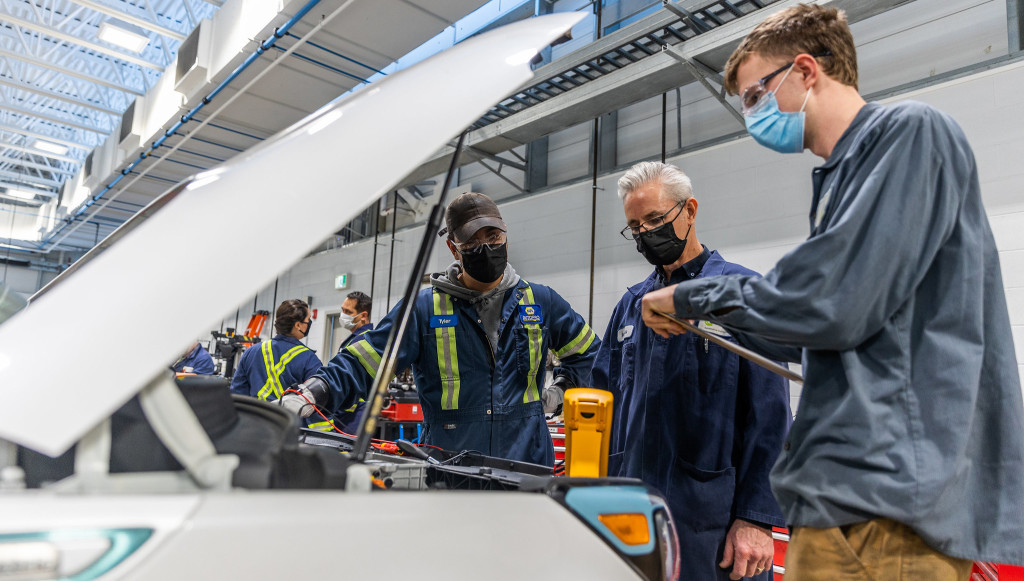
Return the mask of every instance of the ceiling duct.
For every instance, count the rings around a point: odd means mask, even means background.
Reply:
[[[93,172],[93,166],[95,158],[96,151],[95,149],[86,156],[85,162],[83,163],[82,176],[83,181],[88,180],[92,176]]]
[[[96,148],[87,156],[85,165],[83,169],[83,185],[91,190],[95,190],[102,180],[112,172],[113,154],[112,148],[105,146],[113,140],[108,138],[107,143]]]
[[[121,122],[118,142],[120,147],[125,154],[130,154],[142,145],[144,130],[143,126],[146,101],[145,97],[137,97],[123,113]]]
[[[185,96],[186,100],[191,100],[197,90],[205,86],[209,81],[213,49],[213,28],[211,20],[205,18],[179,46],[176,65],[174,86],[175,90]]]

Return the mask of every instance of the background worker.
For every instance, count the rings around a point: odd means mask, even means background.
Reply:
[[[653,313],[654,308],[723,325],[744,344],[772,357],[802,362],[805,380],[798,413],[771,478],[773,489],[793,530],[786,557],[786,581],[817,579],[969,579],[973,560],[1024,565],[1024,409],[997,249],[981,197],[977,165],[964,133],[950,117],[922,103],[866,104],[859,94],[854,41],[842,11],[802,4],[768,17],[743,40],[725,66],[726,89],[740,94],[749,133],[761,144],[781,152],[811,151],[826,161],[812,173],[811,237],[785,255],[764,278],[738,276],[695,279],[645,296],[643,321],[664,337],[682,330]]]
[[[354,291],[348,294],[341,307],[342,314],[339,319],[342,327],[350,332],[350,336],[346,338],[339,349],[339,351],[356,341],[363,334],[373,329],[373,325],[370,321],[372,306],[371,297],[360,291]]]
[[[190,347],[172,366],[173,371],[177,373],[194,373],[200,375],[212,375],[215,371],[215,366],[211,356],[207,350],[196,340]]]
[[[721,275],[757,275],[753,271],[729,262],[699,242],[695,223],[698,206],[689,177],[676,167],[656,162],[634,164],[617,182],[628,226],[621,232],[655,268],[646,279],[628,289],[614,309],[593,369],[594,386],[612,391],[615,404],[607,475],[639,478],[663,492],[669,505],[681,544],[681,568],[687,579],[696,581],[750,577],[766,581],[772,578],[773,541],[770,527],[786,525],[769,485],[769,475],[791,422],[788,387],[786,380],[692,333],[662,340],[643,324],[640,307],[643,295],[671,283]],[[726,330],[713,325],[705,329],[728,339]]]
[[[424,416],[423,442],[451,450],[476,450],[485,454],[553,466],[554,452],[544,415],[561,405],[564,388],[590,384],[590,371],[600,340],[584,321],[555,290],[522,280],[507,260],[507,229],[494,202],[482,194],[466,193],[453,200],[446,211],[447,245],[455,260],[445,272],[431,275],[431,288],[420,291],[397,360],[397,370],[412,366]],[[331,411],[350,405],[367,393],[375,377],[384,348],[399,307],[394,308],[378,327],[344,349],[301,389],[306,398]],[[554,370],[555,383],[543,393],[547,349],[555,350],[563,365]],[[281,403],[303,415],[312,412],[304,399],[289,393]]]
[[[339,319],[343,328],[350,331],[350,335],[342,342],[339,352],[358,340],[364,334],[373,329],[370,319],[372,307],[371,297],[360,291],[354,291],[348,294],[341,307],[342,313]],[[361,397],[358,402],[348,408],[338,411],[334,417],[336,427],[346,433],[353,434],[357,428],[365,406],[365,402]]]
[[[277,333],[272,339],[255,344],[244,352],[233,377],[230,390],[234,393],[256,397],[265,401],[273,401],[280,398],[285,390],[313,376],[323,366],[314,351],[302,344],[301,340],[308,335],[312,320],[310,310],[306,302],[298,299],[290,299],[282,302],[276,310],[274,325]],[[316,414],[308,420],[307,427],[324,431],[333,431],[332,423]]]

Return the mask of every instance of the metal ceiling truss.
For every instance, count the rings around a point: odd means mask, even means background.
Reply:
[[[0,140],[0,150],[4,149],[19,152],[31,154],[40,158],[66,162],[74,164],[80,163],[81,160],[51,153],[41,151],[35,148],[24,146],[8,141]]]
[[[97,70],[100,66],[106,67],[108,63],[100,63],[86,58],[84,62],[78,62],[78,70],[64,66],[55,61],[49,62],[31,55],[21,53],[15,50],[0,49],[0,56],[7,57],[12,64],[19,63],[31,65],[44,71],[51,71],[67,77],[79,79],[93,85],[136,96],[144,95],[145,91],[141,88],[126,85],[121,79],[109,80],[103,77],[112,77],[110,73]],[[0,34],[0,47],[9,43],[7,38]],[[82,56],[72,54],[72,58]],[[108,97],[117,95],[107,94]],[[74,58],[61,60],[75,60]],[[123,108],[128,108],[126,103]],[[0,33],[4,29],[0,28]],[[89,71],[94,71],[91,75]]]
[[[55,180],[43,178],[27,174],[23,172],[14,172],[6,170],[0,170],[0,177],[4,177],[10,179],[24,182],[24,183],[42,186],[56,189],[63,182]]]
[[[28,119],[27,127],[22,127],[12,123],[13,120],[19,122],[24,120],[22,115],[5,116],[2,110],[0,112],[0,132],[7,132],[31,138],[49,141],[85,152],[91,150],[96,144],[85,144],[72,141],[63,136],[48,134],[51,130],[45,127],[40,129],[45,132],[35,131],[33,125],[46,125],[44,124],[36,123],[34,119]]]
[[[62,41],[75,45],[93,52],[109,56],[117,60],[151,69],[161,73],[169,62],[154,62],[133,55],[123,51],[110,48],[102,44],[86,40],[74,34],[65,33],[57,28],[17,17],[7,13],[4,17],[7,24],[14,27],[15,31],[24,34],[31,31],[43,36]],[[70,15],[65,16],[64,22],[71,20],[77,16],[77,10]],[[96,24],[97,30],[100,24]]]
[[[702,85],[725,109],[730,115],[738,121],[741,126],[745,128],[745,121],[741,113],[734,108],[726,99],[727,92],[724,85],[724,80],[718,72],[698,61],[685,55],[675,46],[669,46],[665,48],[669,55],[688,68],[692,74]],[[710,80],[718,84],[719,89],[715,89],[711,84]]]
[[[71,94],[65,93],[43,88],[17,79],[4,76],[0,72],[0,84],[25,91],[32,94],[58,100],[68,104],[75,105],[100,112],[115,116],[120,116],[119,111],[107,105],[79,98]]]
[[[307,4],[302,7],[254,51],[224,80],[200,101],[198,105],[184,115],[170,128],[148,146],[138,158],[128,164],[113,181],[107,184],[98,192],[94,193],[75,209],[73,214],[60,220],[55,228],[46,234],[36,248],[46,253],[56,248],[79,228],[74,223],[77,218],[88,212],[93,205],[100,203],[98,207],[92,210],[91,216],[96,214],[138,180],[145,178],[177,184],[180,180],[150,176],[151,169],[180,149],[185,141],[179,141],[159,157],[151,157],[154,151],[164,146],[169,138],[179,136],[178,131],[183,125],[201,119],[196,115],[247,68],[269,50],[320,1],[308,0]],[[215,117],[283,60],[275,59],[238,89],[237,93],[229,97],[213,112],[208,112],[191,132],[196,132],[208,126],[237,133],[260,141],[264,138],[212,123],[211,119]],[[322,15],[319,21],[282,55],[287,57],[336,17],[350,3],[344,3],[328,15]],[[145,159],[153,160],[153,164],[141,171],[136,171],[137,166]],[[127,182],[118,186],[119,182],[126,176],[132,176]],[[119,188],[109,196],[104,195],[115,188]]]
[[[474,125],[476,129],[492,124],[559,95],[573,90],[612,72],[621,69],[673,46],[712,30],[775,2],[777,0],[708,0],[686,10],[679,0],[662,0],[669,18],[662,14],[656,25],[626,41],[596,41],[590,54],[560,71],[553,70],[544,80],[524,89],[498,104]],[[565,63],[557,62],[547,66],[562,67]]]
[[[201,19],[210,17],[223,2],[192,0],[0,0],[0,119],[0,134],[11,133],[0,138],[0,169],[40,180],[50,178],[48,186],[55,188],[78,170],[87,152],[99,145],[118,125],[121,115],[136,97],[146,94],[176,55],[178,46]],[[113,18],[139,28],[150,40],[138,55],[98,39],[99,27]],[[73,148],[63,155],[38,151],[33,144],[38,139]]]
[[[105,119],[105,128],[85,123],[77,119],[68,119],[66,115],[77,116],[80,120],[84,116],[78,115],[68,107],[57,107],[51,102],[44,100],[19,100],[9,95],[4,88],[0,88],[0,101],[7,110],[22,114],[27,118],[33,117],[67,127],[97,134],[105,137],[112,131],[116,124],[109,117]]]
[[[0,131],[6,131],[32,139],[27,142],[32,143],[36,140],[45,141],[69,147],[69,151],[65,156],[77,158],[80,154],[83,161],[86,152],[102,143],[103,134],[95,132],[76,129],[63,122],[54,122],[47,113],[34,113],[28,108],[10,106],[8,102],[0,105]]]
[[[13,157],[0,156],[0,167],[6,168],[13,167],[23,167],[51,174],[50,176],[39,175],[39,177],[49,177],[56,180],[56,174],[67,176],[73,175],[72,171],[31,160],[31,158],[27,158],[24,154],[15,154],[19,157],[11,158]]]
[[[721,92],[718,73],[737,44],[762,19],[759,10],[780,10],[806,0],[732,0],[662,0],[663,9],[655,11],[599,39],[536,69],[532,84],[500,103],[475,124],[467,139],[470,146],[496,155],[601,116],[609,111],[620,109],[693,82],[701,82],[720,102],[725,99]],[[812,0],[816,3],[844,9],[850,24],[860,22],[914,0]],[[398,186],[437,174],[450,163],[453,149],[449,144],[407,176]],[[472,156],[464,156],[462,163],[470,163]]]
[[[528,191],[525,185],[518,184],[510,178],[501,172],[506,167],[510,167],[523,173],[523,180],[525,184],[527,169],[527,159],[523,157],[513,150],[509,150],[508,153],[515,157],[518,161],[514,161],[470,146],[465,149],[480,157],[476,162],[486,169],[521,193],[525,193]],[[497,167],[492,167],[484,159],[493,161],[497,163]]]

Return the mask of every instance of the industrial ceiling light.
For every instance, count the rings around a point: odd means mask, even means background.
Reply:
[[[34,200],[37,193],[33,191],[17,189],[13,188],[7,188],[4,193],[8,196],[20,199],[27,200]]]
[[[63,155],[67,153],[69,149],[67,146],[37,139],[33,142],[32,147],[39,150],[58,155]]]
[[[151,40],[144,30],[134,25],[115,19],[108,19],[101,24],[97,35],[99,39],[126,49],[134,53],[140,53]]]

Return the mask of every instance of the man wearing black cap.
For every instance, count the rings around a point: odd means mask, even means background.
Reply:
[[[490,455],[552,466],[555,455],[543,413],[559,411],[565,388],[590,385],[592,364],[601,340],[563,298],[546,286],[525,282],[507,262],[507,229],[494,202],[482,194],[466,193],[453,200],[446,212],[447,245],[455,260],[444,272],[431,275],[431,288],[420,291],[397,361],[397,369],[412,367],[423,408],[425,429],[422,442],[452,450],[475,450]],[[351,405],[360,397],[365,397],[375,377],[384,347],[398,311],[397,305],[378,327],[341,351],[315,376],[298,388],[304,397],[288,394],[281,403],[304,418],[314,411],[305,400],[314,401],[325,413]],[[545,390],[545,363],[549,349],[554,351],[562,364],[554,370],[554,384]]]

